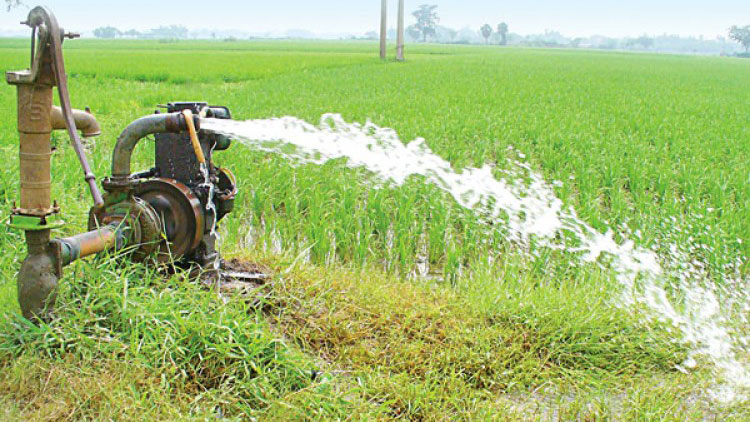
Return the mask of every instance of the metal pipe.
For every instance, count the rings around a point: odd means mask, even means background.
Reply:
[[[51,183],[51,151],[50,134],[52,129],[51,120],[51,112],[53,92],[51,86],[39,84],[17,84],[18,105],[19,158],[20,162],[19,172],[20,184],[20,213],[42,217],[53,213],[50,195]]]
[[[100,125],[94,115],[88,109],[84,111],[76,109],[72,109],[72,113],[76,128],[81,131],[83,137],[92,137],[99,136],[101,133]],[[61,107],[53,106],[51,111],[52,129],[57,130],[65,129],[67,128]]]
[[[117,223],[113,223],[91,231],[65,238],[56,239],[52,241],[60,245],[60,258],[63,266],[67,265],[78,259],[99,253],[100,252],[114,248],[121,248],[125,246],[127,238],[126,234],[129,229],[128,225]]]
[[[206,161],[204,153],[200,143],[194,123],[192,111],[190,109],[186,109],[182,111],[185,118],[187,129],[192,145],[195,154],[198,162],[202,165],[205,165]]]
[[[56,290],[63,267],[78,259],[98,253],[115,247],[119,248],[124,247],[127,241],[127,233],[130,227],[125,224],[113,224],[89,232],[65,238],[50,240],[50,230],[30,231],[25,232],[28,248],[28,255],[22,263],[17,280],[18,299],[23,314],[25,318],[47,320],[52,315],[56,297]]]
[[[135,147],[141,139],[148,135],[159,133],[178,133],[187,129],[185,118],[182,113],[176,112],[175,113],[157,114],[143,117],[131,123],[122,133],[118,138],[114,149],[112,161],[112,179],[118,181],[125,181],[130,177],[131,171],[131,158]],[[200,122],[198,116],[193,116],[193,120],[196,130],[200,130]]]

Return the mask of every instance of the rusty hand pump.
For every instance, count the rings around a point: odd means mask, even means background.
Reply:
[[[64,267],[77,259],[111,249],[128,249],[131,259],[216,269],[221,261],[215,249],[217,222],[232,209],[237,186],[234,177],[228,170],[217,167],[211,161],[212,151],[228,148],[231,142],[222,135],[200,131],[200,120],[206,118],[230,118],[229,109],[199,102],[167,104],[167,113],[157,113],[137,120],[129,125],[118,138],[113,155],[112,177],[102,181],[106,194],[101,194],[79,138],[78,129],[84,137],[100,135],[99,123],[90,112],[71,109],[62,54],[62,40],[76,36],[62,31],[52,13],[44,7],[35,7],[29,14],[25,24],[32,28],[32,53],[30,70],[5,73],[7,82],[17,87],[20,173],[20,207],[14,207],[9,222],[11,227],[25,231],[28,254],[21,266],[18,276],[18,298],[24,317],[48,319],[53,313],[56,289]],[[51,231],[64,225],[59,217],[60,209],[51,199],[51,130],[66,129],[82,167],[85,179],[94,201],[88,224],[90,231],[70,237],[51,239]],[[156,136],[156,164],[148,171],[132,174],[130,167],[131,155],[137,143],[149,134]],[[53,107],[53,86],[58,88],[61,107]]]

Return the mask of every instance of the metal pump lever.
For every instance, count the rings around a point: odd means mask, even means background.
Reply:
[[[62,52],[62,37],[75,38],[79,34],[65,34],[60,28],[54,15],[42,7],[37,7],[31,11],[28,21],[24,22],[36,32],[36,28],[42,24],[46,25],[47,34],[52,60],[53,71],[59,95],[63,118],[74,149],[84,172],[84,177],[88,185],[95,204],[98,206],[103,204],[102,196],[96,184],[96,178],[89,164],[80,138],[77,132],[68,90],[67,81]],[[37,69],[39,64],[33,64],[31,69]],[[39,48],[46,48],[42,43]],[[38,55],[35,60],[41,60]]]

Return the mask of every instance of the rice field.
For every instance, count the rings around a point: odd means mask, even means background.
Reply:
[[[463,209],[447,194],[416,176],[400,187],[381,183],[365,170],[348,168],[344,160],[293,165],[282,157],[238,144],[214,158],[237,175],[241,192],[234,211],[221,225],[223,254],[262,263],[277,275],[260,306],[232,300],[228,305],[178,275],[166,280],[153,269],[99,257],[72,265],[62,283],[60,319],[45,327],[31,328],[18,317],[14,274],[25,253],[21,234],[1,227],[0,288],[0,397],[9,420],[135,420],[203,420],[220,415],[231,420],[349,420],[749,420],[746,398],[719,404],[709,396],[719,382],[710,361],[699,361],[687,371],[682,366],[691,347],[668,324],[644,320],[638,311],[615,306],[617,287],[605,267],[571,264],[574,253],[551,250],[529,255],[480,210]],[[125,124],[172,100],[201,100],[230,107],[236,120],[294,116],[317,125],[323,113],[339,113],[348,122],[368,122],[395,130],[403,142],[422,137],[431,150],[458,169],[493,164],[499,173],[519,160],[541,174],[564,204],[599,232],[608,230],[666,255],[676,243],[705,268],[708,280],[738,282],[721,288],[737,291],[746,286],[750,235],[750,61],[725,58],[466,46],[410,46],[406,63],[380,62],[374,44],[359,42],[160,42],[75,40],[64,44],[73,106],[91,106],[105,134],[87,146],[97,177],[108,175],[112,146]],[[63,206],[66,235],[83,230],[90,202],[66,135],[58,132],[53,167],[53,195]],[[0,147],[7,159],[0,176],[0,203],[6,216],[17,197],[15,90],[0,87]],[[29,60],[27,40],[0,40],[3,70],[23,69]],[[143,145],[137,152],[136,167],[148,168],[153,152]],[[740,320],[733,329],[747,336],[748,326]],[[748,317],[741,301],[735,315]]]

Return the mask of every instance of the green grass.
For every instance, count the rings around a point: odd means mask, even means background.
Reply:
[[[274,270],[274,282],[262,303],[251,306],[235,299],[225,306],[220,299],[177,276],[167,280],[150,269],[103,256],[68,267],[60,292],[58,320],[45,327],[31,328],[18,317],[14,274],[25,252],[21,235],[1,226],[0,289],[0,401],[9,420],[206,420],[220,413],[237,420],[248,414],[263,420],[627,420],[750,419],[742,402],[724,408],[705,398],[713,378],[708,363],[687,376],[674,369],[687,350],[668,329],[614,307],[611,275],[594,266],[571,266],[569,254],[551,253],[530,259],[434,188],[414,180],[399,188],[373,189],[366,173],[346,169],[341,162],[293,167],[279,158],[237,146],[215,158],[239,177],[241,193],[234,212],[222,226],[223,252],[263,262]],[[293,115],[314,123],[326,112],[339,112],[347,119],[395,128],[405,141],[421,135],[435,152],[459,167],[496,163],[504,167],[510,144],[525,154],[546,179],[564,181],[557,194],[598,230],[627,224],[648,245],[666,239],[683,243],[690,237],[709,246],[698,255],[720,276],[727,261],[748,255],[750,192],[750,124],[750,62],[736,59],[571,51],[429,46],[413,46],[405,63],[379,62],[374,44],[354,42],[109,42],[78,40],[64,44],[74,107],[91,106],[105,134],[87,147],[97,176],[106,176],[114,140],[127,123],[168,101],[196,99],[229,106],[237,119]],[[83,230],[90,201],[66,136],[59,132],[53,166],[53,195],[63,205],[67,234]],[[0,105],[9,112],[0,121],[0,147],[7,158],[17,156],[13,88],[0,87]],[[17,161],[9,158],[0,174],[0,203],[6,215],[17,196]],[[27,41],[1,40],[0,55],[7,70],[24,67],[29,59]],[[426,246],[431,268],[449,281],[408,281],[406,276]],[[135,156],[139,167],[148,167],[152,150],[142,145]],[[265,247],[275,236],[281,240],[281,253]]]

